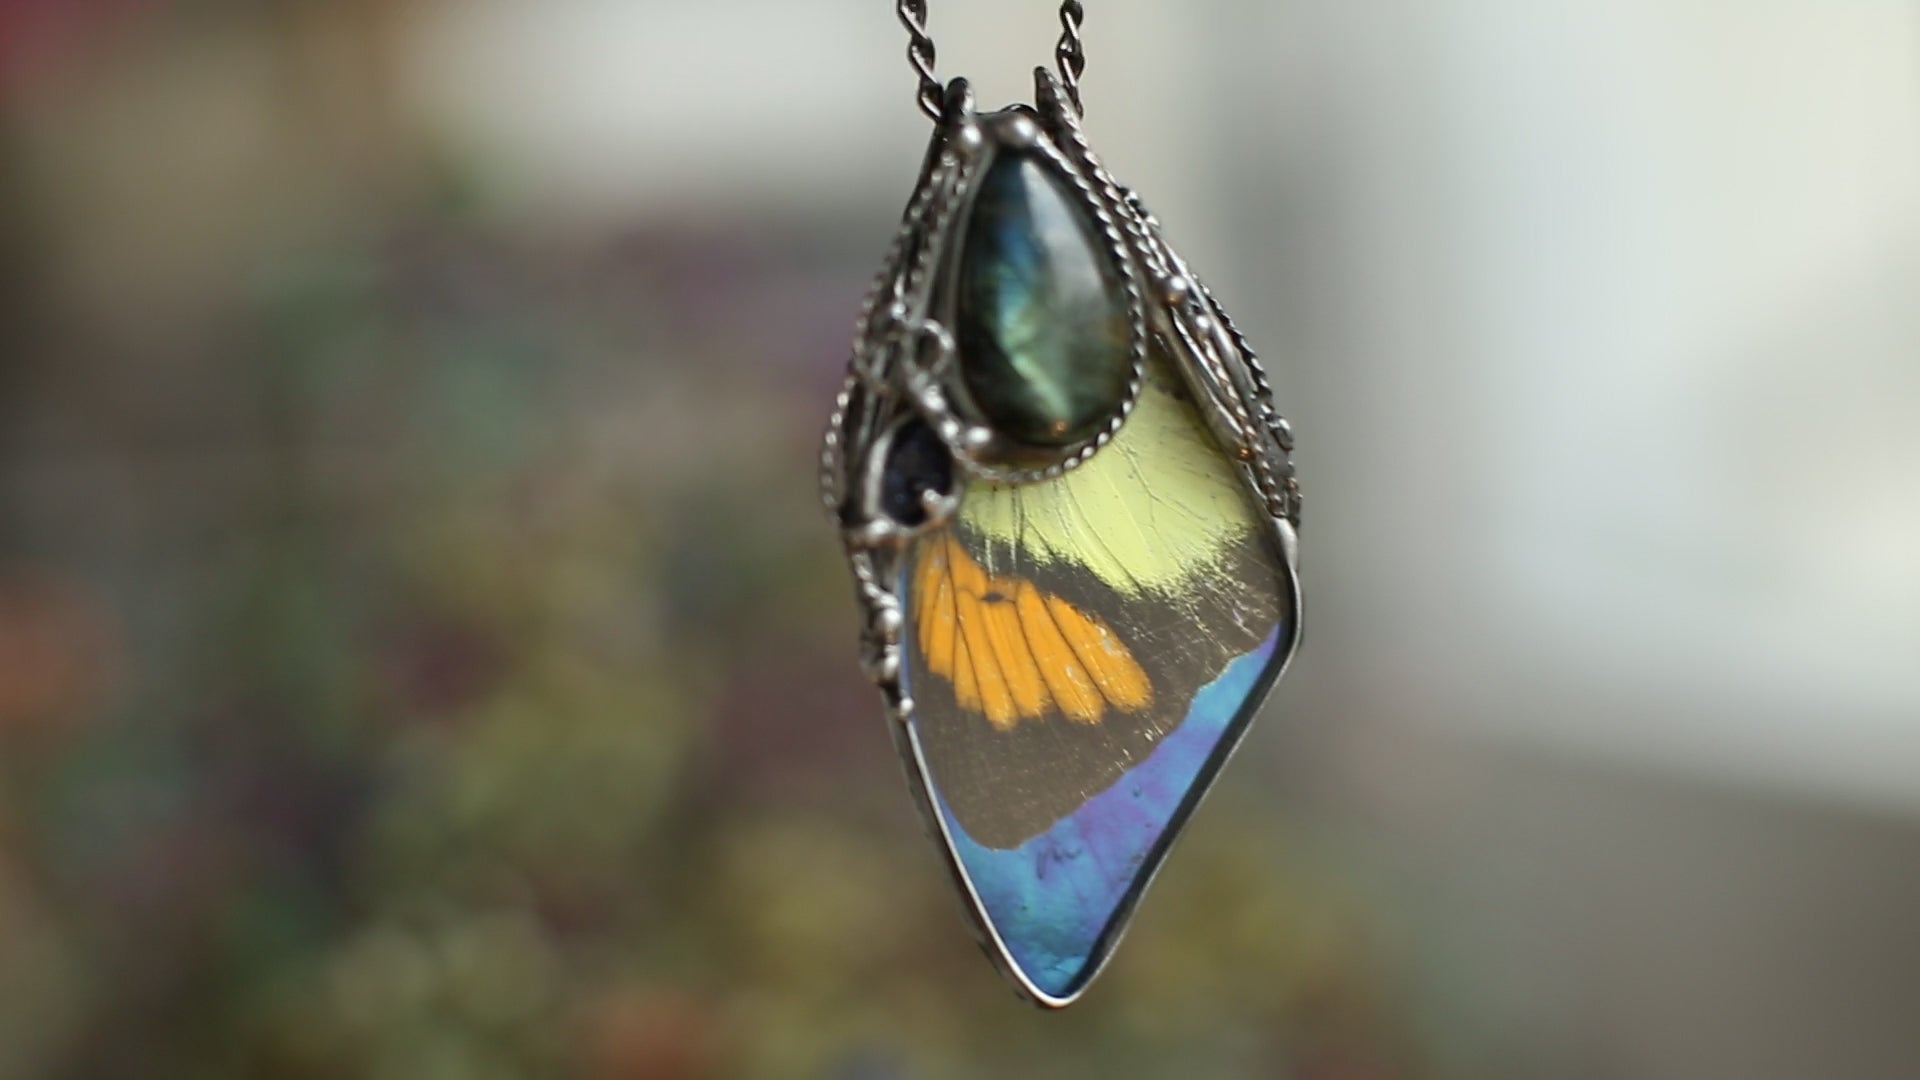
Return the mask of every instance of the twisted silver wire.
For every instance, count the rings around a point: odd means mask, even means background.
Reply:
[[[928,27],[927,0],[896,0],[896,14],[910,36],[907,57],[918,78],[917,103],[922,111],[937,123],[942,118],[944,92],[936,71],[936,46]],[[1055,50],[1055,56],[1062,84],[1076,114],[1084,114],[1080,91],[1080,81],[1087,65],[1082,31],[1085,15],[1084,5],[1078,0],[1063,0],[1059,14],[1062,33]]]
[[[1064,0],[1060,10],[1062,33],[1055,51],[1056,59],[1063,86],[1076,114],[1085,114],[1080,94],[1080,80],[1085,71],[1086,61],[1082,29],[1085,14],[1083,5],[1077,0]]]
[[[943,88],[935,72],[936,48],[927,26],[927,0],[897,0],[896,10],[899,20],[909,33],[910,39],[907,53],[909,61],[919,77],[917,99],[920,109],[937,123],[942,117]]]

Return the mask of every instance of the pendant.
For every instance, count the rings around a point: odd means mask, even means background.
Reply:
[[[1038,71],[1035,105],[979,114],[964,79],[948,85],[921,178],[857,329],[850,372],[825,439],[823,497],[841,529],[863,616],[862,663],[883,694],[913,794],[990,956],[1028,999],[1055,1008],[1075,1001],[1111,956],[1141,896],[1296,649],[1300,610],[1291,437],[1253,352],[1135,196],[1107,175],[1085,140],[1074,96],[1050,70]]]

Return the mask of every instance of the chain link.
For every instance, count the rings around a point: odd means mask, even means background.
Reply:
[[[1086,68],[1086,59],[1082,30],[1085,13],[1082,3],[1077,0],[1064,0],[1060,10],[1061,34],[1055,53],[1062,84],[1077,114],[1085,114],[1080,92],[1080,80]]]
[[[944,94],[943,87],[936,73],[936,46],[928,27],[927,0],[896,0],[896,12],[899,20],[911,36],[906,56],[918,77],[917,103],[922,111],[937,123],[942,118]],[[1063,0],[1059,14],[1062,33],[1054,52],[1062,83],[1076,113],[1084,113],[1080,92],[1080,81],[1087,65],[1082,30],[1086,10],[1080,0]]]
[[[897,0],[896,10],[899,20],[909,33],[910,41],[907,53],[909,61],[920,78],[917,99],[920,109],[936,122],[941,119],[942,111],[943,88],[935,72],[936,48],[927,26],[927,0]]]

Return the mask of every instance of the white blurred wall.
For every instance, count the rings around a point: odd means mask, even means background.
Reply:
[[[1345,540],[1388,544],[1343,585],[1364,592],[1372,574],[1395,574],[1366,626],[1399,628],[1394,664],[1422,673],[1409,714],[1586,752],[1910,810],[1920,809],[1920,517],[1912,476],[1920,465],[1920,9],[1908,3],[1807,0],[1569,3],[1480,0],[1416,5],[1391,13],[1302,4],[1336,131],[1325,142],[1348,160],[1327,237],[1329,259],[1343,260],[1340,375],[1364,384],[1364,425],[1337,433],[1361,495],[1324,485],[1363,516]]]
[[[427,122],[459,144],[510,170],[523,212],[619,221],[661,206],[737,214],[744,208],[806,212],[824,202],[875,199],[881,217],[906,196],[929,128],[912,103],[916,84],[905,60],[906,38],[888,3],[847,0],[741,0],[721,5],[665,0],[556,0],[536,6],[504,0],[473,0],[429,7],[414,31],[413,88]],[[1109,157],[1138,185],[1183,191],[1193,171],[1181,160],[1203,148],[1212,132],[1189,121],[1209,100],[1203,87],[1182,84],[1203,65],[1211,29],[1185,15],[1179,5],[1127,1],[1103,4],[1090,29],[1101,104],[1092,121]],[[995,0],[936,3],[931,10],[943,79],[964,75],[975,83],[983,108],[1032,98],[1032,68],[1051,63],[1057,25],[1051,5]]]
[[[1375,689],[1370,707],[1397,720],[1916,812],[1920,805],[1920,165],[1920,8],[1891,0],[1437,0],[1386,6],[1307,2],[1110,0],[1090,7],[1089,125],[1111,164],[1142,191],[1278,362],[1303,444],[1316,662]],[[621,0],[479,1],[437,7],[416,26],[412,82],[424,123],[507,169],[518,212],[590,223],[645,213],[794,213],[867,205],[880,222],[902,197],[925,137],[889,4],[754,0],[718,5]],[[987,103],[1025,96],[1028,70],[1051,52],[1052,5],[998,0],[933,3],[943,73],[974,76]]]

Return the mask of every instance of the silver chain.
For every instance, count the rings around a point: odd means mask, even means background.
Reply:
[[[1086,68],[1086,57],[1082,33],[1082,25],[1085,14],[1083,5],[1077,0],[1064,0],[1059,13],[1062,33],[1055,51],[1056,59],[1062,83],[1076,113],[1085,114],[1080,94],[1080,79]]]
[[[910,34],[908,60],[919,76],[918,103],[922,111],[937,122],[941,119],[942,111],[943,88],[935,72],[936,48],[927,26],[927,0],[897,0],[897,13],[900,21]]]
[[[922,111],[937,123],[942,118],[944,89],[936,73],[936,46],[928,28],[926,0],[896,0],[896,10],[899,20],[909,33],[908,59],[918,77],[917,103]],[[1080,92],[1080,81],[1087,65],[1082,30],[1086,10],[1080,0],[1063,0],[1059,15],[1062,33],[1055,50],[1055,56],[1062,83],[1076,113],[1084,113]]]

